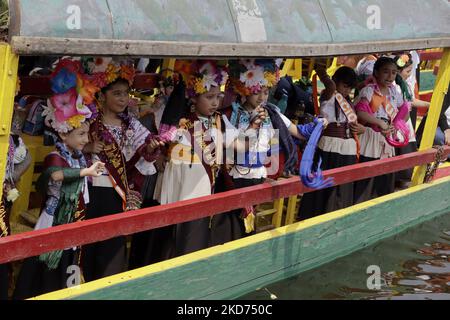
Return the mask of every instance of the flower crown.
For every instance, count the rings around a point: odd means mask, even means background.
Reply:
[[[396,60],[396,65],[400,68],[404,68],[410,61],[410,56],[406,54],[404,54],[402,55],[397,57]]]
[[[100,90],[96,79],[84,73],[80,61],[66,58],[60,60],[55,69],[51,75],[50,84],[54,95],[47,100],[47,106],[44,106],[43,116],[46,124],[60,133],[65,133],[81,126],[81,124],[90,119],[96,114],[96,106],[94,100],[95,93]]]
[[[109,57],[89,57],[87,58],[83,58],[82,62],[84,68],[89,74],[95,78],[100,88],[102,88],[110,84],[120,78],[127,80],[129,85],[132,86],[134,80],[135,74],[135,69],[131,61],[115,61]]]
[[[177,60],[175,66],[175,71],[183,75],[186,80],[186,87],[188,96],[191,97],[205,93],[211,89],[211,87],[219,87],[226,84],[228,80],[228,73],[224,67],[219,65],[219,63],[215,61],[207,61],[201,60],[197,61]]]
[[[242,96],[247,96],[258,93],[265,87],[271,88],[277,84],[280,78],[279,69],[274,59],[242,59],[238,61],[230,61],[230,80],[228,85],[231,86],[234,92]]]

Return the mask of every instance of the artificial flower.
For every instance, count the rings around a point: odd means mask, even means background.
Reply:
[[[267,84],[267,80],[265,80],[264,75],[264,70],[262,67],[258,66],[254,68],[249,70],[248,70],[240,75],[240,81],[244,83],[246,87],[250,88],[259,85],[265,85]]]
[[[78,128],[80,127],[82,122],[84,122],[85,118],[85,116],[81,115],[75,115],[73,116],[67,120],[67,124],[71,126],[73,128]]]
[[[272,87],[277,84],[278,81],[276,73],[266,72],[268,71],[264,72],[264,78],[266,79],[268,88],[269,87]]]
[[[50,100],[52,104],[55,109],[55,118],[57,122],[63,122],[65,121],[77,113],[76,103],[77,99],[77,93],[74,87],[65,93],[61,94],[57,94],[51,97]]]
[[[76,102],[76,110],[78,114],[83,116],[89,118],[91,117],[92,113],[89,107],[84,104],[83,99],[81,95],[78,95]]]
[[[14,188],[10,190],[9,190],[7,194],[7,201],[13,202],[18,198],[20,194],[18,190],[19,189]]]
[[[72,71],[70,71],[66,68],[62,68],[55,76],[51,78],[50,82],[51,84],[51,88],[53,92],[60,94],[67,92],[69,89],[74,88],[77,84],[77,74]]]
[[[81,70],[81,62],[77,60],[74,60],[66,58],[65,59],[61,59],[58,63],[52,74],[52,77],[59,73],[60,70],[64,68],[73,73],[79,73]]]
[[[95,57],[89,64],[90,73],[102,73],[106,71],[109,64],[111,63],[112,59],[111,57]]]
[[[131,66],[126,65],[122,65],[120,68],[120,77],[124,79],[128,80],[130,87],[132,84],[134,79],[135,73],[135,69]]]
[[[83,100],[86,105],[93,103],[95,97],[95,93],[99,91],[101,89],[94,83],[95,82],[90,80],[86,77],[81,76],[83,75],[78,75],[77,78],[77,90],[79,95],[83,97]]]
[[[106,73],[102,72],[98,72],[100,73],[95,73],[90,76],[92,82],[96,87],[101,88],[105,87],[108,84],[106,80]]]
[[[106,81],[108,84],[113,82],[119,77],[120,67],[112,63],[108,65],[106,72]]]

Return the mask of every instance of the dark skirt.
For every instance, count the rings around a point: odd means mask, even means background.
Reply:
[[[243,238],[248,235],[245,232],[245,226],[242,218],[241,217],[241,209],[238,210],[236,210],[215,215],[211,219],[210,233],[209,246],[214,246],[223,244],[227,242]]]
[[[129,270],[138,268],[169,259],[174,256],[173,249],[174,251],[174,225],[167,226],[134,234],[132,237],[130,252],[129,266]]]
[[[337,186],[311,192],[304,194],[300,202],[297,218],[299,220],[304,220],[326,213],[348,207],[353,205],[353,183],[349,183]],[[319,154],[322,159],[322,170],[328,170],[354,164],[356,163],[356,155],[344,155],[333,152],[326,152],[318,148],[316,155],[316,161],[317,161]]]
[[[123,272],[127,269],[126,239],[125,235],[115,238],[83,246],[82,251],[82,259],[83,273],[86,281],[91,281],[108,276]],[[95,187],[89,186],[89,193],[90,201],[87,207],[85,219],[92,219],[122,212],[122,200],[113,188],[103,187]]]
[[[409,168],[395,173],[395,180],[399,182],[407,182],[411,181],[412,176],[414,168]],[[409,144],[404,147],[400,148],[396,148],[395,151],[396,155],[402,155],[410,153],[415,152],[418,150],[417,146],[417,142],[413,141],[415,142],[410,142]]]
[[[224,243],[243,238],[256,233],[254,231],[247,234],[245,231],[245,226],[244,221],[241,217],[242,209],[238,209],[218,214],[211,218],[210,227],[210,231],[209,246],[214,246],[224,244]],[[265,179],[235,179],[232,181],[233,187],[231,188],[240,188],[257,185],[263,183]],[[229,190],[229,186],[226,186],[224,175],[219,175],[216,186],[215,193],[222,192]]]
[[[209,247],[209,233],[210,217],[203,218],[178,224],[174,228],[174,235],[175,239],[173,255],[175,257],[183,255],[200,250],[204,249]]]
[[[394,192],[395,188],[395,173],[390,173],[362,180],[356,181],[354,184],[354,202],[355,204],[363,202],[379,197],[389,194]],[[363,156],[360,156],[360,162],[365,162],[379,160],[375,158],[371,158]]]
[[[38,257],[33,257],[25,259],[19,274],[16,284],[15,290],[12,298],[16,300],[21,300],[29,298],[54,291],[59,290],[75,285],[80,284],[81,274],[75,274],[79,264],[79,250],[75,251],[71,249],[64,250],[59,264],[57,268],[52,270],[48,269],[46,264],[38,260]]]
[[[174,255],[174,225],[168,226],[133,234],[131,242],[129,264],[129,270],[141,267],[169,259]],[[157,180],[158,174],[155,174],[147,177],[146,175],[142,192],[144,202],[143,200],[142,208],[157,206],[160,204],[157,201],[153,199],[154,192]]]
[[[7,300],[8,298],[9,278],[9,264],[0,264],[0,300]]]

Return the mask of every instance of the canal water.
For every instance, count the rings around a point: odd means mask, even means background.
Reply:
[[[302,273],[293,277],[255,290],[238,299],[284,299],[288,300],[335,299],[356,300],[360,299],[381,300],[421,300],[438,299],[450,300],[450,212],[379,242],[373,245],[314,269]]]

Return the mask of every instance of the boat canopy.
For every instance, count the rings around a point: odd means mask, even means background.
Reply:
[[[9,38],[14,51],[20,55],[43,54],[68,55],[118,55],[168,57],[289,57],[330,56],[439,47],[450,47],[450,2],[446,0],[404,0],[400,1],[384,0],[215,0],[68,0],[10,0],[10,17]]]

